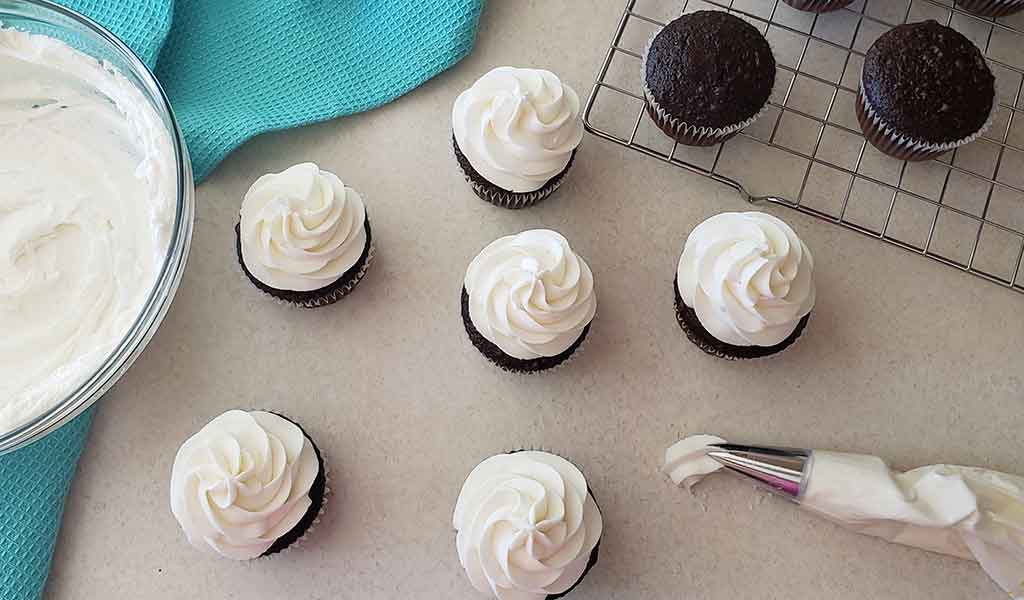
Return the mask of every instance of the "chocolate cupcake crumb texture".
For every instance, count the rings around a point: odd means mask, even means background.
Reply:
[[[863,75],[864,91],[876,115],[889,126],[905,136],[935,144],[957,141],[977,133],[988,119],[995,97],[994,78],[978,48],[964,36],[953,29],[931,20],[923,22],[897,26],[879,38],[866,54]]]
[[[645,82],[652,95],[665,111],[690,125],[721,128],[740,123],[756,115],[767,102],[773,88],[776,70],[771,48],[762,34],[746,21],[722,11],[701,11],[682,16],[667,25],[652,41],[646,63]]]

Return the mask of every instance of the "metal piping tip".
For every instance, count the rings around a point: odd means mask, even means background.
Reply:
[[[808,465],[812,454],[811,450],[781,447],[759,446],[751,446],[725,443],[712,445],[706,455],[730,470],[753,479],[771,490],[791,499],[798,499],[802,490]]]

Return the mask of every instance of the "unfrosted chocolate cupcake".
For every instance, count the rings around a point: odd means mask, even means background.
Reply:
[[[786,4],[798,10],[808,12],[821,13],[834,11],[843,8],[852,4],[853,0],[783,0]]]
[[[652,38],[644,55],[644,93],[649,115],[666,134],[683,144],[698,146],[714,145],[731,137],[752,123],[767,104],[775,82],[776,64],[769,43],[757,29],[742,19],[722,11],[700,11],[681,16],[667,25]]]
[[[956,4],[959,7],[981,16],[990,17],[1003,17],[1024,10],[1024,0],[958,0]]]
[[[968,39],[954,29],[930,20],[895,27],[877,39],[866,55],[857,107],[859,122],[868,140],[881,151],[899,159],[917,161],[929,159],[975,140],[989,124],[995,101],[995,79],[979,49]]]

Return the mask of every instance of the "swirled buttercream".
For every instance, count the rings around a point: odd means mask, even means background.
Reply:
[[[603,524],[600,512],[588,489],[584,476],[576,467],[563,458],[544,452],[527,451],[494,456],[480,463],[469,475],[458,498],[453,521],[457,533],[456,542],[459,559],[475,588],[500,600],[539,600],[568,591],[584,574],[592,552],[600,540]]]
[[[0,433],[7,432],[55,407],[96,372],[129,331],[143,310],[167,256],[175,214],[177,187],[174,151],[167,127],[142,92],[109,64],[103,64],[54,38],[0,28],[0,180]]]
[[[764,212],[720,213],[697,225],[688,238],[678,264],[677,279],[678,291],[686,306],[694,309],[702,326],[718,340],[737,346],[775,346],[791,335],[803,317],[810,313],[815,301],[812,254],[793,230],[781,220]]]
[[[548,230],[532,230],[501,238],[486,246],[469,266],[463,283],[469,298],[469,313],[473,325],[482,335],[508,355],[523,360],[556,356],[567,350],[582,334],[595,315],[597,303],[592,272],[586,262],[571,249],[567,240],[559,233]]]
[[[231,410],[217,417],[184,443],[177,453],[172,470],[170,493],[172,511],[192,545],[199,549],[237,560],[255,559],[268,550],[276,540],[297,526],[312,504],[309,492],[319,472],[319,462],[312,444],[297,425],[272,412]]]
[[[566,168],[574,151],[583,138],[583,127],[580,117],[580,100],[575,91],[551,72],[538,69],[498,67],[484,75],[458,97],[452,111],[453,132],[457,144],[474,169],[490,182],[508,191],[519,193],[536,191]]]
[[[311,291],[331,285],[358,262],[367,242],[365,205],[360,194],[346,185],[334,174],[320,169],[313,163],[304,163],[288,168],[284,172],[265,175],[256,180],[245,195],[240,213],[240,230],[242,257],[246,267],[258,280],[276,290]]]

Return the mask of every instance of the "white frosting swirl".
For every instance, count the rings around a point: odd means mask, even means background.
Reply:
[[[278,539],[296,526],[311,506],[310,490],[319,472],[319,464],[314,448],[298,426],[284,418],[268,412],[231,410],[217,417],[184,443],[176,455],[171,475],[170,494],[172,511],[193,547],[229,558],[243,560],[259,557]]]
[[[315,164],[305,163],[291,167],[280,173],[264,175],[254,182],[246,194],[241,209],[240,235],[243,260],[250,273],[266,285],[279,290],[312,291],[331,285],[357,263],[367,244],[365,204],[359,193],[342,182],[335,174],[320,170]]]
[[[581,471],[564,459],[545,452],[528,451],[494,456],[484,461],[471,472],[459,495],[453,521],[457,534],[456,542],[459,558],[475,588],[500,600],[538,600],[567,591],[583,576],[591,553],[600,540],[603,526],[602,517]]]
[[[799,322],[814,306],[813,260],[810,251],[787,224],[773,216],[758,212],[724,213],[711,217],[696,227],[689,236],[679,262],[677,274],[678,291],[686,306],[693,308],[702,326],[720,341],[737,346],[772,346],[780,343],[792,334]]]
[[[531,192],[542,187],[565,168],[583,136],[583,126],[580,117],[580,99],[574,90],[549,71],[537,69],[498,67],[484,75],[458,97],[452,111],[453,132],[459,148],[476,171],[490,182],[505,190],[518,193]]]
[[[469,297],[470,320],[480,334],[510,356],[523,360],[556,356],[566,351],[581,335],[596,313],[597,302],[592,272],[584,260],[573,252],[567,240],[559,233],[548,230],[532,230],[498,239],[485,247],[469,266],[463,283]]]

